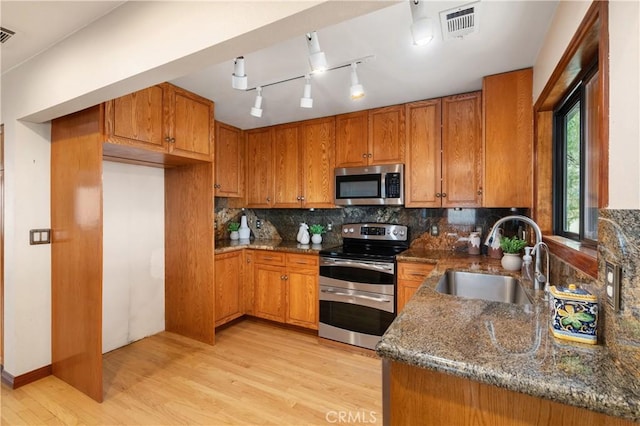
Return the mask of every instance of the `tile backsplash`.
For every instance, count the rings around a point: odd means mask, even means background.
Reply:
[[[623,210],[603,209],[599,211],[598,230],[598,284],[602,294],[601,303],[605,311],[605,339],[608,345],[616,349],[640,348],[640,210]],[[605,289],[605,264],[606,260],[618,265],[622,268],[620,291],[620,311],[616,312],[606,303]]]
[[[227,224],[230,220],[239,222],[242,214],[246,214],[253,238],[262,239],[281,239],[287,241],[295,241],[300,223],[327,225],[331,222],[333,230],[323,235],[323,245],[338,245],[342,243],[340,232],[342,224],[364,222],[396,223],[408,225],[412,246],[430,249],[453,250],[466,250],[466,243],[457,241],[462,237],[468,237],[469,233],[479,228],[485,236],[497,219],[510,214],[529,214],[528,210],[494,209],[430,209],[378,206],[365,206],[330,209],[247,209],[228,208],[226,198],[215,198],[216,239],[228,239]],[[506,235],[511,235],[517,232],[521,223],[505,224]],[[259,218],[261,222],[261,228],[257,229],[256,222]],[[432,230],[437,230],[437,235],[432,235]]]

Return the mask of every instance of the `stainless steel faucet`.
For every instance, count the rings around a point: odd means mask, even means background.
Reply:
[[[536,238],[536,243],[534,247],[533,253],[535,256],[535,276],[534,289],[545,289],[545,282],[548,282],[548,278],[542,273],[541,264],[540,248],[542,244],[547,245],[542,242],[542,233],[540,228],[537,223],[530,218],[522,215],[511,215],[499,219],[494,225],[487,237],[484,244],[489,246],[495,236],[496,231],[503,223],[514,220],[523,222],[531,226],[535,232]],[[548,247],[547,249],[547,257],[548,255]],[[547,275],[548,273],[548,266],[547,268]]]

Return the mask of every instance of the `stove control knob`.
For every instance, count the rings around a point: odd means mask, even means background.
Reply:
[[[344,229],[343,227],[343,233],[345,233],[345,234],[349,232],[348,230],[349,229],[345,227]]]
[[[402,229],[400,232],[401,237],[402,236],[406,235],[405,234],[405,233]]]
[[[398,235],[398,231],[394,229],[392,233],[394,234],[392,235]]]
[[[350,228],[349,231],[349,233],[354,233],[355,232],[354,228]]]

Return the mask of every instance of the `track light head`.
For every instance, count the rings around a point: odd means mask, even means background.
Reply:
[[[234,59],[234,71],[232,75],[232,88],[240,90],[246,90],[248,86],[248,81],[247,77],[245,73],[244,58],[242,55]]]
[[[305,83],[304,87],[303,96],[300,100],[300,107],[305,108],[312,108],[313,106],[313,100],[311,96],[311,81],[310,76],[308,73],[305,77]]]
[[[311,68],[311,73],[320,73],[326,71],[328,67],[326,57],[324,53],[320,48],[317,32],[315,31],[306,34],[306,38],[309,52],[309,61]]]
[[[258,86],[256,89],[257,91],[257,96],[256,96],[254,105],[251,109],[250,113],[252,116],[260,118],[262,115],[263,111],[261,106],[262,104],[262,88]]]
[[[361,98],[365,96],[364,88],[359,82],[356,69],[357,69],[357,65],[355,62],[351,64],[351,79],[350,96],[352,100],[356,100]]]
[[[427,45],[433,38],[433,20],[427,16],[426,8],[426,4],[424,1],[416,0],[410,0],[410,7],[412,18],[411,31],[414,45]]]

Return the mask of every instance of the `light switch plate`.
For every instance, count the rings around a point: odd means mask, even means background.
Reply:
[[[49,244],[51,243],[51,229],[31,229],[30,232],[30,245]]]
[[[605,280],[607,300],[608,304],[614,309],[614,312],[617,312],[620,308],[620,269],[619,265],[614,264],[610,262],[606,261],[605,264]]]

